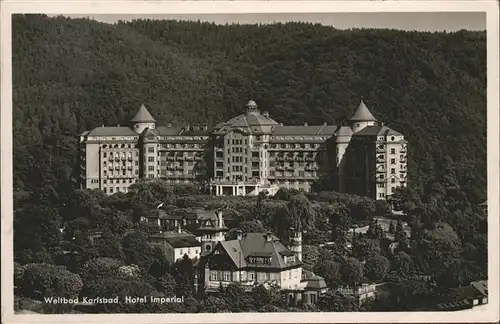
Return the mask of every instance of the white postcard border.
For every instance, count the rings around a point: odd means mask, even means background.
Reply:
[[[1,282],[2,286],[2,323],[105,323],[110,322],[133,323],[161,323],[165,322],[184,323],[271,323],[294,322],[309,323],[354,322],[358,323],[371,322],[377,323],[394,322],[444,322],[448,323],[469,322],[497,322],[499,318],[499,208],[499,141],[500,137],[499,128],[499,5],[498,1],[340,1],[146,1],[8,1],[1,2],[1,128],[1,170],[2,260]],[[488,218],[489,302],[483,311],[437,312],[341,313],[250,313],[224,314],[116,314],[82,315],[22,315],[13,313],[13,235],[12,120],[11,14],[19,13],[74,14],[150,14],[277,13],[369,12],[472,12],[487,12],[487,113]]]

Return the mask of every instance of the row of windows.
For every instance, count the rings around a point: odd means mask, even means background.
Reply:
[[[275,171],[271,171],[269,172],[270,176],[291,176],[291,177],[295,176],[295,172],[285,172]],[[306,177],[304,176],[311,177],[316,177],[318,173],[314,172],[309,172],[299,171],[298,174],[299,177]]]
[[[128,166],[132,166],[132,163],[127,163],[126,161],[122,161],[122,162],[121,166],[125,167]],[[118,163],[109,163],[110,168],[111,167],[117,167],[121,165]],[[106,167],[108,166],[108,165],[107,161],[103,161],[103,166]],[[139,161],[135,161],[134,165],[137,166],[139,166]]]
[[[182,256],[186,253],[189,255],[187,256],[191,255],[191,250],[189,247],[185,253],[185,250],[184,249],[180,249],[180,253]],[[197,249],[196,250],[195,248],[194,253],[196,256],[199,252],[199,250]]]
[[[114,179],[109,179],[109,181],[106,179],[104,179],[103,182],[105,184],[109,183],[110,184],[116,183],[117,184],[121,183],[124,184],[128,183],[131,184],[135,182],[135,179],[121,179],[112,180]]]
[[[127,156],[131,158],[133,152],[116,152],[116,154],[113,154],[113,152],[109,152],[109,157],[120,157],[120,156],[124,158]],[[108,154],[108,152],[103,152],[103,157],[106,158],[107,158]],[[137,157],[139,156],[139,152],[136,151],[135,154],[136,158]]]
[[[194,156],[195,152],[189,151],[187,152],[160,152],[159,154],[160,156],[177,157],[183,157],[187,156],[190,157]]]
[[[111,176],[115,175],[116,176],[120,175],[120,173],[119,171],[115,172],[108,172],[107,170],[103,170],[103,175],[106,176],[110,175]],[[132,173],[130,172],[127,173],[127,170],[121,170],[121,175],[124,176],[130,175],[131,177]],[[134,172],[133,174],[138,175],[139,175],[139,170],[134,170]]]
[[[126,193],[127,191],[127,187],[121,187],[121,191],[119,186],[118,188],[118,186],[114,188],[112,187],[108,187],[110,188],[104,187],[103,189],[104,193],[114,193],[121,192]]]
[[[310,148],[315,149],[319,148],[322,146],[319,144],[301,144],[295,143],[297,144],[287,143],[284,143],[280,144],[270,144],[270,148],[274,149],[277,148],[303,148],[308,149]]]
[[[114,149],[123,148],[135,148],[136,146],[136,144],[113,144],[115,145],[111,144],[109,145],[105,144],[101,147],[104,148],[116,148]]]
[[[385,197],[385,193],[379,193],[379,198],[383,198]],[[394,193],[396,188],[395,187],[391,187],[391,193]]]

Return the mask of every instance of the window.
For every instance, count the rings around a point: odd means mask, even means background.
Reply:
[[[107,153],[105,151],[103,154],[104,159],[105,158],[107,157]]]
[[[395,174],[396,172],[395,173],[395,168],[391,168],[391,174]]]
[[[107,188],[106,187],[103,189],[104,193],[107,193]]]
[[[148,147],[148,153],[154,153],[154,147]]]
[[[104,181],[103,179],[103,183],[106,184],[107,182],[106,178]]]
[[[148,165],[148,171],[154,171],[154,166],[150,165],[149,167]]]
[[[385,183],[378,183],[378,188],[384,188],[385,187]]]
[[[231,281],[231,273],[228,271],[224,271],[224,281]]]
[[[110,188],[110,193],[113,193],[113,188]]]
[[[395,187],[391,187],[391,193],[394,193],[395,189]]]
[[[154,162],[154,156],[149,156],[148,158],[148,162]]]
[[[390,152],[391,154],[395,154],[396,153],[394,148],[391,148]]]
[[[248,273],[248,279],[249,281],[253,281],[254,279],[254,273]]]
[[[391,164],[396,164],[396,162],[394,158],[393,157],[390,161]]]
[[[379,193],[379,197],[382,198],[386,197],[385,196],[385,194],[383,193]]]
[[[395,183],[396,182],[395,178],[391,178],[391,183]]]
[[[212,270],[210,273],[210,280],[215,281],[217,280],[217,271]]]
[[[116,192],[119,192],[120,191],[119,187],[116,187]]]
[[[395,137],[393,135],[391,138],[391,141],[394,141],[395,139]]]

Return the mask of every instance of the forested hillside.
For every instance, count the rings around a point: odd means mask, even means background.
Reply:
[[[143,101],[160,123],[215,123],[226,120],[243,111],[243,105],[251,96],[278,121],[288,124],[317,123],[340,123],[356,107],[362,95],[377,118],[390,127],[404,132],[410,143],[409,166],[410,186],[430,190],[429,184],[442,182],[441,176],[450,172],[472,202],[478,202],[485,198],[486,164],[486,33],[462,31],[454,33],[427,33],[390,30],[338,30],[325,26],[301,23],[221,26],[207,23],[164,21],[137,21],[110,25],[82,19],[50,18],[40,15],[18,15],[13,18],[13,50],[15,186],[20,190],[36,191],[43,184],[69,186],[76,155],[76,133],[103,124],[125,124]]]

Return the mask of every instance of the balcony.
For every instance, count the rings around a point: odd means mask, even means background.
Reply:
[[[111,155],[108,160],[109,161],[113,161],[113,157]]]

